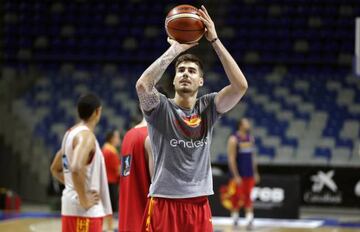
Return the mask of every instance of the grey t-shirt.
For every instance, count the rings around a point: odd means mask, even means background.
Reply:
[[[154,159],[154,173],[149,192],[149,196],[171,198],[188,198],[213,194],[213,189],[210,154],[210,148],[213,128],[214,124],[220,115],[216,110],[214,100],[217,93],[212,93],[200,97],[192,110],[184,109],[178,106],[171,100],[160,94],[160,103],[155,109],[145,113],[145,118],[148,123],[148,131],[151,142]]]

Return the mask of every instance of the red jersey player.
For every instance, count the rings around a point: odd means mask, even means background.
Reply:
[[[117,149],[121,142],[120,138],[119,131],[113,130],[106,134],[106,142],[102,148],[102,150],[104,157],[108,182],[110,196],[113,212],[117,212],[118,204],[118,196],[120,169],[120,164],[119,153]],[[113,231],[113,220],[112,214],[106,218],[108,230]]]
[[[146,206],[148,192],[150,184],[152,165],[153,162],[151,153],[150,142],[147,136],[148,134],[146,121],[143,118],[142,122],[137,125],[126,133],[123,140],[121,148],[121,170],[120,183],[119,206],[119,232],[125,231],[127,232],[136,231],[140,231],[143,216]]]

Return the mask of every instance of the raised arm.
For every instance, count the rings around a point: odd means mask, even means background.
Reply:
[[[155,87],[156,84],[161,78],[166,69],[177,56],[188,49],[198,44],[197,43],[191,44],[180,44],[177,42],[168,38],[168,41],[171,45],[168,50],[147,68],[138,80],[136,84],[136,88],[140,103],[141,108],[145,111],[150,111],[158,105],[160,101],[158,92]]]
[[[234,136],[230,136],[228,140],[227,146],[228,162],[229,168],[232,175],[236,183],[240,184],[241,180],[237,166],[236,159],[236,150],[237,142],[235,137]]]
[[[227,50],[223,45],[217,35],[214,23],[208,13],[203,5],[199,11],[202,20],[205,25],[207,30],[205,34],[206,40],[210,41],[222,64],[226,74],[230,82],[231,83],[219,91],[215,99],[216,108],[219,113],[224,113],[230,110],[237,104],[248,88],[248,84],[246,79],[236,62]]]
[[[90,154],[94,153],[96,148],[95,137],[91,132],[87,131],[81,131],[76,137],[76,145],[74,149],[73,156],[70,162],[70,169],[72,173],[72,178],[75,190],[78,194],[80,205],[86,209],[90,208],[99,201],[99,193],[86,189],[86,168],[87,164],[90,159]]]
[[[63,152],[61,148],[56,154],[51,165],[50,170],[53,177],[57,179],[57,180],[63,184],[64,184],[64,177],[62,163],[62,158]]]

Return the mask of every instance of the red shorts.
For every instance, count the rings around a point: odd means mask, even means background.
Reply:
[[[195,197],[197,198],[178,199],[156,198],[148,198],[147,204],[144,215],[141,232],[181,232],[185,231],[200,232],[211,232],[213,231],[210,205],[207,197]]]
[[[239,186],[238,187],[239,192],[238,190],[240,201],[244,204],[242,204],[244,208],[248,208],[252,207],[251,192],[255,184],[255,181],[253,177],[242,177],[242,180]]]
[[[62,232],[102,232],[102,227],[103,219],[102,217],[96,218],[83,217],[71,216],[62,216]]]

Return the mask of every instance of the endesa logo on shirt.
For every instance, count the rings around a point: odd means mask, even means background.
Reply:
[[[178,146],[186,148],[195,148],[202,147],[208,144],[207,139],[208,138],[203,138],[205,139],[197,140],[193,140],[193,139],[186,141],[187,140],[176,139],[172,139],[170,140],[170,144],[172,147],[176,147]]]

